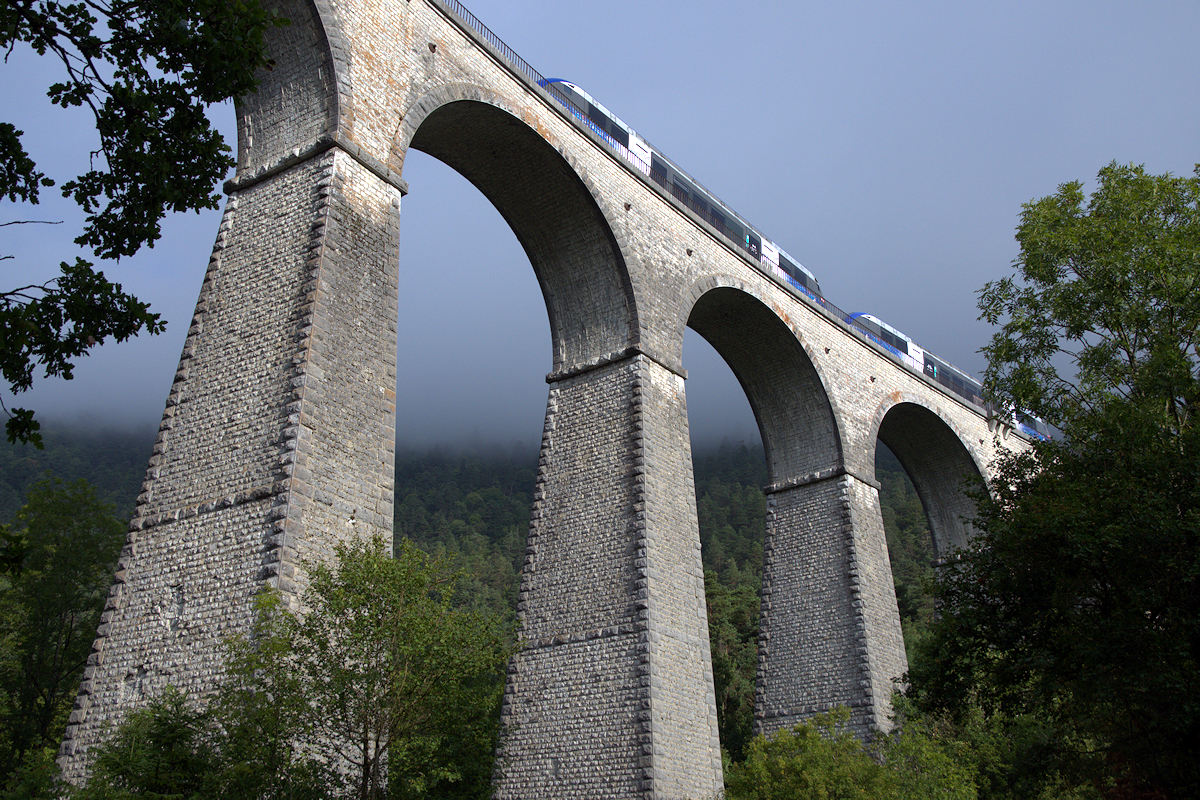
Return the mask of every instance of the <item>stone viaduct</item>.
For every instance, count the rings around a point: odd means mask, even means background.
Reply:
[[[498,798],[711,798],[722,784],[685,395],[684,330],[689,325],[713,345],[741,381],[760,425],[769,470],[762,622],[756,704],[761,729],[770,731],[837,704],[848,704],[860,732],[886,725],[893,682],[907,668],[873,468],[877,438],[897,453],[918,488],[939,549],[965,542],[963,478],[985,475],[1007,429],[844,326],[839,316],[795,292],[624,160],[541,89],[512,53],[453,0],[274,0],[293,23],[272,33],[273,67],[238,108],[239,163],[128,537],[61,753],[68,778],[85,774],[87,750],[114,720],[169,684],[202,695],[220,671],[221,641],[250,623],[252,593],[270,584],[294,600],[304,585],[302,561],[329,558],[335,541],[355,535],[392,535],[399,213],[409,148],[432,154],[468,178],[506,218],[526,251],[544,294],[554,346],[548,400],[519,606],[523,648],[509,668]]]

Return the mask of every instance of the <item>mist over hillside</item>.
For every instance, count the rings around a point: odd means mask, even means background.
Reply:
[[[0,522],[9,520],[20,506],[26,490],[36,481],[51,477],[66,481],[83,479],[92,484],[101,499],[113,505],[119,517],[131,517],[156,436],[156,425],[139,423],[90,423],[81,419],[51,419],[43,421],[44,449],[39,450],[31,445],[0,444]],[[419,462],[435,463],[451,459],[468,458],[483,464],[523,464],[531,469],[536,466],[539,446],[537,439],[489,437],[477,429],[450,436],[439,442],[397,443],[396,458],[398,471]],[[715,433],[696,443],[697,456],[734,447],[756,448],[761,461],[761,446],[757,442]],[[397,497],[403,496],[403,482],[399,482]],[[528,490],[533,491],[531,476]]]

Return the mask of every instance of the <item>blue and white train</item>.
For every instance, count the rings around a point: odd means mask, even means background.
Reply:
[[[982,396],[982,384],[977,380],[922,349],[909,337],[872,315],[862,312],[855,312],[845,317],[844,321],[899,360],[977,406],[986,409],[987,405]],[[1049,427],[1037,417],[1015,410],[1009,423],[1027,436],[1043,440],[1049,438]]]
[[[861,312],[845,315],[825,299],[815,276],[797,260],[763,235],[640,136],[636,132],[577,85],[561,78],[541,78],[538,83],[584,125],[588,127],[635,169],[657,184],[713,227],[721,236],[759,262],[763,270],[785,281],[793,290],[835,314],[851,329],[875,343],[902,363],[923,374],[974,405],[986,411],[980,382],[921,348],[907,336],[870,314]],[[1010,423],[1028,437],[1046,439],[1050,431],[1040,419],[1015,411]]]
[[[819,286],[814,275],[794,258],[763,236],[741,217],[662,154],[654,149],[632,129],[578,86],[561,78],[539,79],[539,84],[558,100],[575,116],[615,150],[635,169],[648,177],[716,229],[718,233],[760,262],[766,270],[776,275],[802,294],[819,303],[824,303]]]

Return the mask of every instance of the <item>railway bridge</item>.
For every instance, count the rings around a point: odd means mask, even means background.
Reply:
[[[304,587],[303,561],[329,558],[337,540],[392,531],[399,229],[406,153],[421,149],[459,171],[495,205],[521,241],[544,294],[553,342],[544,430],[519,602],[522,648],[509,668],[498,798],[714,797],[722,781],[686,405],[683,335],[689,325],[713,345],[740,380],[760,425],[769,471],[757,713],[762,730],[773,731],[834,705],[847,704],[861,733],[887,725],[890,691],[906,664],[873,464],[877,439],[895,451],[916,484],[940,552],[966,541],[964,477],[984,478],[997,449],[1022,441],[975,406],[850,327],[836,307],[800,292],[622,155],[611,139],[551,95],[533,70],[454,0],[272,0],[293,22],[270,33],[273,67],[238,108],[238,165],[125,547],[62,751],[67,777],[84,775],[88,750],[114,721],[169,684],[202,695],[220,672],[221,642],[251,623],[251,596],[267,584],[294,600]]]

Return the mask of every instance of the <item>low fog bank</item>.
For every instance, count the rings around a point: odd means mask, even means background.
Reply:
[[[102,418],[77,413],[40,415],[46,448],[40,451],[32,445],[2,444],[9,455],[24,460],[45,461],[47,452],[54,453],[68,445],[74,450],[96,453],[117,452],[146,461],[151,454],[157,431],[157,418],[153,423],[143,419]],[[509,462],[531,461],[536,463],[541,440],[539,427],[538,435],[516,435],[510,431],[457,430],[449,428],[422,431],[420,436],[409,438],[396,436],[396,461],[413,461],[424,457],[439,459],[464,456]],[[709,455],[724,449],[755,448],[761,450],[761,440],[751,418],[751,428],[738,430],[715,428],[692,435],[693,451],[698,454]]]

